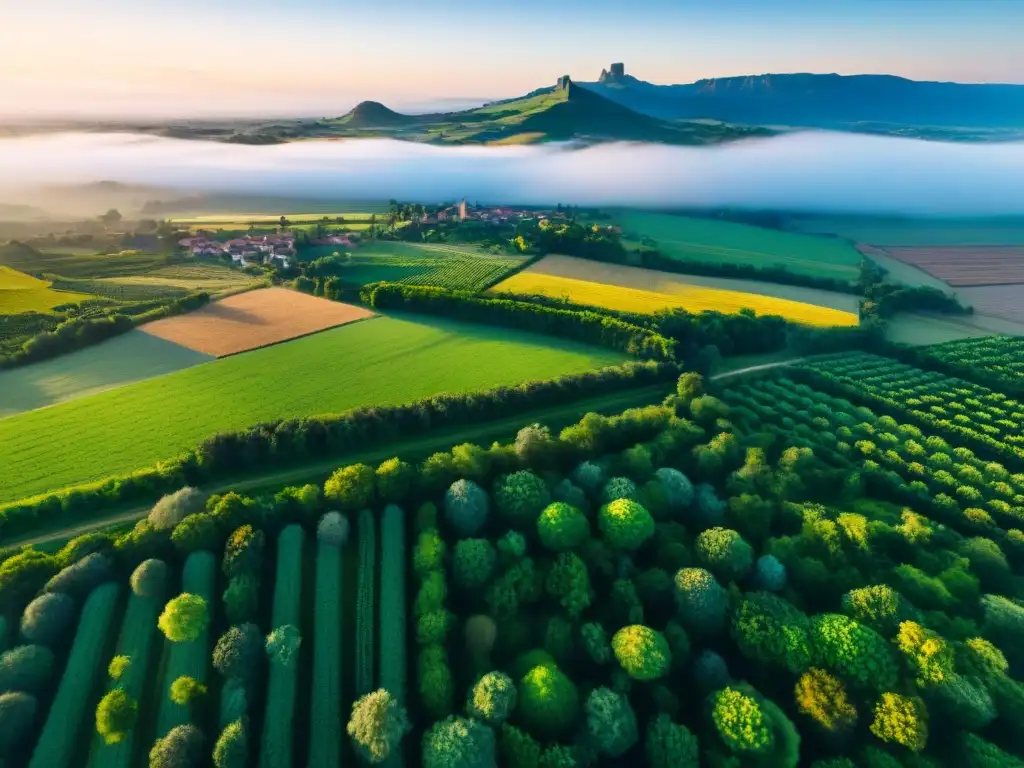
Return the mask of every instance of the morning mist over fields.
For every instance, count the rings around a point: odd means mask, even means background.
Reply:
[[[566,201],[586,205],[720,206],[898,214],[995,215],[1018,213],[1024,208],[1024,143],[958,144],[825,132],[802,132],[711,147],[609,144],[574,150],[557,145],[509,147],[440,147],[388,140],[310,141],[270,146],[246,146],[120,134],[69,133],[0,140],[0,200],[16,200],[18,190],[28,186],[108,181],[186,190],[316,198],[435,200],[465,197],[483,202],[536,204]]]

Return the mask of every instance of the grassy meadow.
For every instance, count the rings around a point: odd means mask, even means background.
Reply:
[[[929,219],[892,219],[876,217],[804,216],[790,219],[787,226],[796,232],[833,235],[856,242],[880,246],[917,246],[1024,245],[1024,218],[986,219],[941,218]]]
[[[49,360],[0,372],[0,390],[5,394],[0,401],[0,418],[97,393],[109,389],[180,370],[215,358],[134,329],[126,334],[109,339],[98,345],[66,354]]]
[[[660,213],[624,210],[615,214],[615,221],[620,226],[627,241],[638,241],[645,237],[654,241],[657,249],[665,256],[682,262],[691,261],[710,263],[780,267],[802,274],[851,281],[857,280],[861,256],[850,243],[840,240],[779,231],[723,221],[699,219]]]
[[[361,406],[407,402],[443,392],[471,391],[587,370],[623,361],[624,357],[611,351],[504,329],[477,327],[445,320],[381,317],[210,363],[47,408],[0,419],[0,464],[5,470],[0,481],[0,502],[18,499],[60,487],[82,483],[148,466],[192,447],[214,433],[247,427],[262,421],[342,411]]]
[[[858,321],[856,296],[771,284],[760,284],[760,288],[773,293],[786,292],[820,302],[812,303],[734,289],[753,285],[752,281],[682,277],[668,273],[618,265],[601,264],[563,256],[550,256],[495,286],[493,291],[567,298],[577,303],[632,312],[647,312],[676,307],[693,312],[712,310],[733,314],[747,307],[760,314],[776,314],[793,321],[813,325],[856,325]]]
[[[46,312],[59,305],[76,303],[91,298],[85,294],[68,291],[53,290],[50,282],[38,279],[5,266],[0,266],[0,315],[33,311],[38,312]]]

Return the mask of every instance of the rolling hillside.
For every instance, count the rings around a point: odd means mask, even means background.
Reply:
[[[189,127],[175,126],[172,134],[167,126],[132,126],[133,130],[183,138],[210,139],[240,143],[264,144],[314,138],[389,138],[433,144],[516,144],[575,140],[591,143],[607,141],[637,141],[692,145],[711,144],[772,133],[765,129],[693,122],[669,122],[641,113],[578,85],[565,75],[554,86],[538,89],[522,97],[495,102],[473,109],[458,112],[409,115],[399,113],[378,102],[364,101],[343,116],[314,120],[280,120],[269,123],[239,122],[232,131],[230,126],[218,122],[216,133],[196,122],[193,135],[188,135]]]

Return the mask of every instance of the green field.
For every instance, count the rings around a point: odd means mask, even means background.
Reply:
[[[472,246],[384,241],[375,241],[350,252],[350,263],[339,272],[343,280],[364,285],[379,281],[401,282],[407,284],[440,286],[457,289],[482,290],[496,283],[526,262],[525,257],[502,253],[495,254]],[[303,258],[310,260],[328,256],[339,250],[339,246],[327,245],[308,248],[303,251]]]
[[[796,273],[852,281],[857,279],[861,257],[851,244],[834,238],[820,238],[722,221],[689,218],[669,214],[624,210],[614,215],[615,220],[623,230],[624,240],[636,242],[645,237],[653,240],[657,249],[665,256],[682,262],[693,261],[708,263],[746,265],[758,267],[782,267]]]
[[[0,418],[96,393],[104,390],[173,372],[214,358],[140,331],[134,330],[128,333],[105,341],[100,344],[31,365],[0,372],[0,390],[5,394],[0,401]]]
[[[91,297],[84,294],[67,291],[52,290],[51,284],[5,266],[0,266],[0,315],[16,314],[26,312],[46,312],[60,305],[77,303]]]
[[[988,219],[892,219],[869,217],[805,216],[792,218],[786,225],[793,231],[811,234],[830,234],[856,242],[880,246],[1024,245],[1024,218]]]
[[[182,371],[55,406],[0,419],[0,466],[5,467],[0,485],[0,502],[15,500],[56,488],[83,483],[151,465],[192,447],[216,432],[240,429],[262,421],[342,411],[359,406],[407,402],[443,392],[469,391],[578,372],[623,361],[623,356],[601,349],[503,329],[483,328],[448,321],[390,317],[381,317],[267,348],[196,366]]]

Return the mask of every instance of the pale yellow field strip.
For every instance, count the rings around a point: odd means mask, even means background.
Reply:
[[[668,273],[631,267],[605,264],[569,257],[556,256],[547,258],[497,285],[493,290],[567,298],[578,303],[631,312],[653,312],[661,309],[678,307],[693,312],[713,310],[725,313],[735,313],[744,308],[753,309],[758,315],[775,314],[800,323],[819,326],[849,326],[858,324],[858,317],[854,313],[776,297],[690,284]]]

